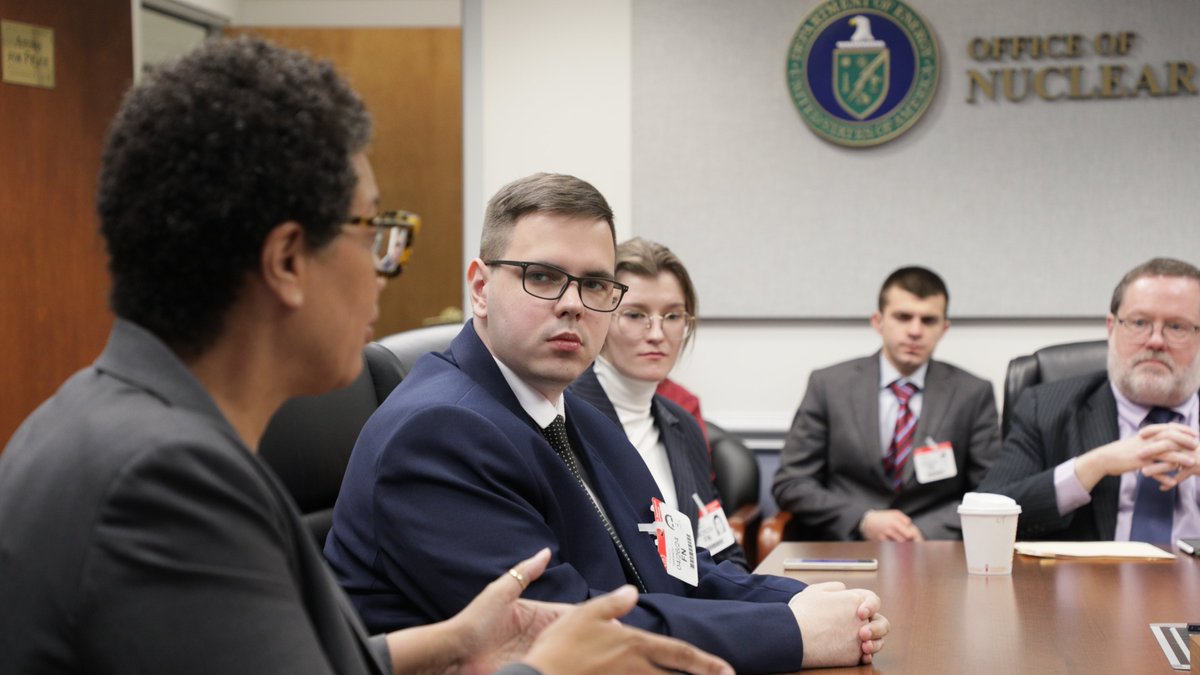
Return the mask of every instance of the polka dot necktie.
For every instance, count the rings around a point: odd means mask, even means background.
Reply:
[[[569,440],[564,417],[559,414],[552,423],[541,431],[551,446],[562,459],[580,487],[588,497],[618,551],[627,580],[633,583],[643,592],[647,590],[629,555],[607,515],[594,496],[585,479]]]

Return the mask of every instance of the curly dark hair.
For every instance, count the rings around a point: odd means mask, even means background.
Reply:
[[[112,285],[110,304],[116,315],[147,328],[184,357],[201,354],[220,336],[224,316],[258,263],[267,233],[285,221],[300,222],[310,246],[321,247],[334,238],[348,214],[357,179],[350,159],[368,144],[372,125],[363,103],[329,63],[250,37],[209,41],[184,57],[152,72],[127,93],[113,124],[102,159],[98,199],[101,232],[107,244]]]

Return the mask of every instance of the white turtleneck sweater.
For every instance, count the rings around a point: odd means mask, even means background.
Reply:
[[[633,379],[622,374],[602,356],[596,359],[594,369],[600,383],[615,410],[629,440],[638,451],[662,493],[666,505],[673,509],[679,509],[672,473],[666,449],[651,413],[651,405],[658,383]]]

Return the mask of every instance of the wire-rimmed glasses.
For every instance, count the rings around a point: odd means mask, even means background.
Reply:
[[[626,336],[634,339],[641,338],[651,331],[654,322],[658,321],[662,332],[665,336],[674,340],[681,340],[689,334],[694,324],[695,320],[693,316],[683,311],[673,311],[662,314],[652,314],[636,309],[624,309],[617,316],[618,329]]]

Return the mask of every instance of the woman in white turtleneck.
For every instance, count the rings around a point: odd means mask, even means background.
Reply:
[[[651,472],[666,504],[691,516],[694,528],[700,516],[697,501],[706,505],[719,498],[711,479],[711,461],[705,437],[695,418],[680,406],[655,392],[659,384],[665,380],[691,338],[697,302],[694,288],[685,267],[675,254],[660,244],[634,237],[617,247],[616,279],[630,287],[613,317],[604,347],[594,365],[570,387],[571,392],[593,404],[621,426]],[[730,560],[746,568],[745,552],[735,543],[711,552],[717,561]]]

